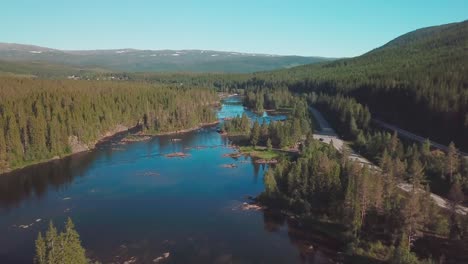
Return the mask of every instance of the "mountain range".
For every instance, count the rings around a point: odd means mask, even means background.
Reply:
[[[70,71],[79,69],[83,70],[98,69],[109,71],[128,72],[211,72],[238,73],[245,73],[295,67],[301,65],[333,60],[331,58],[317,57],[289,56],[262,54],[205,50],[148,50],[126,49],[104,50],[60,50],[37,46],[9,43],[0,43],[0,59],[7,65],[9,61],[13,72],[15,72],[14,66],[21,68],[28,67],[24,62],[34,62],[37,67],[54,67],[49,64],[61,65]],[[9,67],[4,67],[3,71],[7,71]]]

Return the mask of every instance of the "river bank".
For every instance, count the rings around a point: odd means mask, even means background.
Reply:
[[[69,136],[68,140],[70,148],[70,153],[66,153],[61,155],[57,155],[47,159],[36,160],[34,161],[24,162],[22,165],[11,168],[7,168],[5,171],[0,171],[0,175],[9,173],[35,165],[51,162],[59,160],[81,153],[95,149],[98,145],[102,143],[112,139],[117,136],[137,128],[138,125],[134,127],[130,128],[126,126],[120,124],[110,130],[105,132],[96,140],[90,143],[84,143],[80,141],[77,136]]]
[[[60,155],[53,156],[51,158],[34,161],[26,162],[20,166],[12,168],[7,168],[3,171],[0,171],[0,176],[9,173],[32,166],[45,163],[52,162],[59,160],[81,153],[94,150],[99,145],[107,142],[132,131],[137,132],[133,134],[143,138],[146,140],[150,137],[179,134],[191,132],[202,128],[217,125],[219,122],[219,120],[207,123],[202,123],[195,127],[180,130],[156,133],[153,134],[149,133],[141,133],[134,130],[139,130],[140,124],[133,127],[124,126],[120,124],[110,130],[105,132],[96,140],[90,143],[84,143],[80,141],[77,136],[69,136],[69,143],[71,151],[72,152]],[[125,143],[134,142],[131,140],[126,140]],[[136,142],[141,140],[135,140]]]
[[[158,136],[163,136],[168,135],[181,134],[190,132],[195,131],[202,128],[216,125],[220,123],[220,122],[218,119],[217,121],[205,123],[201,123],[197,126],[185,129],[178,130],[174,131],[162,132],[150,133],[141,131],[135,134],[138,136],[151,136],[149,137]]]

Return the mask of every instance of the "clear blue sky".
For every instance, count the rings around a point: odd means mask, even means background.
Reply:
[[[61,0],[15,0],[13,1],[2,1],[0,13],[0,42],[10,42],[37,45],[62,49],[102,49],[127,48],[150,49],[204,49],[279,54],[313,55],[334,57],[357,56],[385,43],[402,34],[423,27],[461,21],[468,19],[468,0],[385,0],[335,1],[254,0],[167,1],[149,0],[145,1],[93,0],[79,0],[75,1]]]

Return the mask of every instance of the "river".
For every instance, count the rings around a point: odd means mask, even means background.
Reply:
[[[314,245],[314,250],[307,250],[312,241],[306,240],[282,217],[259,211],[245,211],[240,208],[243,202],[247,202],[249,196],[256,196],[264,189],[263,176],[266,166],[254,164],[248,156],[236,160],[222,155],[234,152],[226,138],[218,134],[215,126],[184,134],[155,137],[148,141],[120,144],[116,138],[98,146],[95,150],[42,164],[32,166],[0,176],[0,263],[31,263],[34,255],[34,242],[39,231],[45,231],[50,220],[60,229],[68,216],[72,218],[81,237],[82,243],[91,257],[104,263],[122,263],[132,259],[139,263],[151,263],[166,252],[170,253],[164,263],[329,263],[326,250]],[[239,98],[233,97],[225,100],[218,112],[218,118],[232,117],[246,112],[249,117],[267,121],[284,119],[284,116],[258,116],[242,107]],[[187,158],[166,158],[165,153],[182,152],[189,154]],[[237,168],[223,168],[222,164],[236,163]],[[173,137],[181,140],[172,141]]]

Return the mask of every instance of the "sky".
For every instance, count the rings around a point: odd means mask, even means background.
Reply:
[[[0,42],[30,44],[66,50],[133,48],[140,49],[196,49],[289,55],[336,57],[348,57],[357,56],[384,44],[400,35],[419,28],[468,20],[468,0],[362,0],[358,1],[350,0],[303,0],[267,0],[233,0],[185,1],[135,0],[129,1],[111,0],[81,0],[77,1],[57,0],[2,1],[0,12]]]

